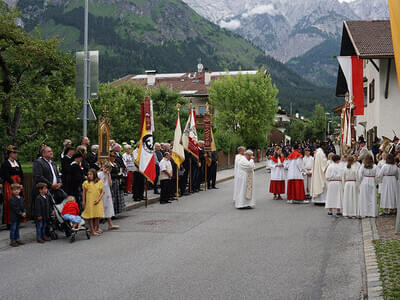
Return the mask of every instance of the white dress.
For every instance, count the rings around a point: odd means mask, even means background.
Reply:
[[[358,174],[358,178],[360,182],[359,215],[363,217],[377,217],[377,208],[376,189],[376,185],[377,167],[374,165],[372,169],[366,169],[363,164],[359,169]]]
[[[343,175],[344,186],[343,203],[343,216],[354,217],[358,215],[358,209],[359,205],[358,200],[358,191],[357,180],[358,166],[353,164],[349,170],[346,166]]]
[[[253,179],[255,165],[253,160],[248,160],[242,155],[238,160],[237,171],[236,176],[237,174],[237,179],[235,179],[236,188],[235,188],[237,195],[233,197],[235,198],[235,208],[251,207],[255,207],[255,201],[254,192],[251,193],[251,196],[249,200],[248,194],[248,190],[249,178]],[[252,185],[251,188],[252,190]]]
[[[108,176],[103,172],[102,171],[98,172],[98,174],[99,179],[103,182],[103,190],[104,194],[102,199],[103,203],[104,213],[104,218],[110,218],[114,216],[115,216],[115,214],[113,204],[112,195],[108,180]]]
[[[343,168],[337,163],[331,163],[328,167],[326,173],[326,178],[328,182],[327,193],[326,199],[325,208],[331,208],[342,209],[342,197],[343,195],[342,186]]]
[[[397,203],[399,200],[399,195],[398,180],[399,174],[398,167],[394,165],[389,164],[385,164],[380,170],[378,174],[378,180],[381,181],[380,188],[381,197],[380,200],[380,207],[385,208],[392,209],[397,208]]]
[[[379,161],[377,165],[378,171],[378,175],[379,173],[382,168],[386,163],[386,160],[383,160],[383,159]],[[378,192],[380,195],[381,191],[381,182],[382,178],[378,178]]]
[[[312,172],[314,160],[315,159],[311,156],[304,156],[303,159],[303,165],[304,171],[303,169],[304,175],[303,174],[304,180],[304,186],[306,195],[309,195],[311,190]],[[310,174],[311,174],[311,176],[307,175]]]

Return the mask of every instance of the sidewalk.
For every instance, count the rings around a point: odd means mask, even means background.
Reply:
[[[29,222],[21,224],[20,233],[22,241],[30,242],[35,240],[35,226],[33,221],[29,221]],[[225,169],[217,172],[217,184],[222,182],[233,179],[234,175],[234,169]],[[133,202],[131,193],[130,195],[125,196],[126,209],[127,211],[141,207],[145,206],[145,201]],[[9,247],[9,231],[4,229],[0,231],[0,250]],[[159,202],[159,195],[154,194],[153,190],[149,190],[148,197],[148,205]],[[256,164],[256,169],[254,170],[259,170],[265,168],[266,160]],[[204,191],[200,193],[205,193],[208,191]],[[190,196],[184,198],[190,199]],[[59,236],[63,236],[60,233]]]

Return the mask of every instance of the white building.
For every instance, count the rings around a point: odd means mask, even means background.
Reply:
[[[395,131],[398,136],[400,133],[400,124],[399,120],[400,112],[400,96],[394,60],[394,55],[390,25],[390,21],[386,20],[384,21],[344,21],[341,51],[340,56],[357,56],[364,60],[364,115],[355,117],[354,123],[357,137],[362,135],[367,138],[368,145],[372,144],[376,137],[380,137],[385,136],[392,139]],[[342,72],[339,70],[337,85],[337,96],[343,96],[347,90],[347,85]]]

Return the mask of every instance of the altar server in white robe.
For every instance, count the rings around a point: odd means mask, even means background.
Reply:
[[[381,160],[380,160],[377,165],[378,171],[378,175],[379,173],[382,168],[386,163],[387,153],[383,152],[381,156]],[[381,184],[382,178],[378,178],[378,192],[380,195],[381,191]]]
[[[237,193],[236,189],[237,185],[237,181],[238,175],[237,177],[238,167],[238,162],[240,158],[244,157],[244,154],[246,150],[245,147],[241,146],[237,148],[238,155],[237,153],[235,157],[234,172],[234,187],[233,200],[234,204],[236,200],[235,196],[236,198]]]
[[[387,155],[386,164],[382,166],[382,167],[379,171],[378,175],[378,179],[381,183],[380,188],[381,195],[380,202],[380,207],[385,210],[384,214],[389,215],[391,209],[396,209],[399,198],[398,180],[399,176],[399,170],[395,163],[394,156],[391,154]]]
[[[327,183],[325,175],[328,167],[328,161],[324,152],[322,148],[318,148],[315,153],[314,158],[314,162],[312,171],[311,190],[312,203],[325,204],[326,200],[327,187]]]
[[[244,156],[240,157],[238,161],[237,181],[234,183],[237,184],[236,188],[235,207],[239,209],[244,208],[254,208],[255,204],[255,200],[253,188],[254,170],[255,167],[253,153],[251,150],[247,150]]]
[[[358,173],[358,167],[355,163],[354,157],[350,156],[347,159],[347,164],[344,169],[343,178],[344,185],[343,204],[343,215],[346,217],[358,217],[358,210],[359,202],[358,204],[359,195],[359,191],[357,183]]]
[[[336,216],[340,216],[342,215],[341,211],[342,207],[343,190],[342,181],[344,168],[339,164],[340,156],[336,155],[332,155],[332,162],[327,169],[326,174],[326,178],[328,182],[326,202],[324,207],[329,209],[328,215],[333,215],[333,209],[337,210],[336,211]]]
[[[371,155],[367,155],[363,162],[362,166],[359,169],[358,174],[358,178],[360,182],[360,193],[359,204],[360,202],[359,211],[359,215],[362,217],[376,217],[377,215],[376,183],[377,168],[374,164],[373,159]]]
[[[312,175],[312,171],[314,160],[315,159],[311,156],[311,152],[309,148],[304,149],[303,166],[304,169],[303,171],[304,183],[304,187],[306,195],[306,198],[309,199],[310,197],[311,187]]]
[[[275,150],[274,155],[270,158],[269,162],[269,166],[271,170],[270,189],[270,193],[274,194],[274,200],[282,200],[281,194],[285,194],[285,181],[284,160],[285,160],[282,154],[282,150],[279,146]]]
[[[287,178],[288,178],[287,191],[287,203],[310,203],[306,199],[304,187],[304,181],[302,173],[303,169],[303,159],[302,161],[303,156],[298,152],[298,146],[296,143],[293,147],[294,150],[292,152],[285,161],[285,165],[288,169]]]
[[[343,169],[346,168],[347,164],[348,166],[348,162],[347,158],[348,159],[347,155],[344,154],[343,156],[342,154],[339,164]]]

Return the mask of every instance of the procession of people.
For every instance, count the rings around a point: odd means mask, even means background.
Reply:
[[[286,197],[288,203],[307,203],[310,198],[312,203],[324,205],[327,210],[328,215],[343,216],[351,218],[364,217],[378,217],[378,208],[382,209],[381,215],[396,214],[400,195],[400,149],[397,145],[398,138],[394,137],[389,147],[373,147],[374,151],[368,150],[365,139],[361,136],[358,140],[357,145],[341,156],[337,155],[335,151],[329,152],[334,149],[329,143],[315,144],[300,143],[284,147],[293,150],[284,157],[282,145],[274,145],[274,153],[269,152],[268,164],[271,174],[269,190],[274,196],[273,200],[282,200],[282,194],[285,194],[285,183],[287,182]],[[376,139],[374,145],[380,145],[380,141]],[[376,197],[380,194],[379,204]]]

